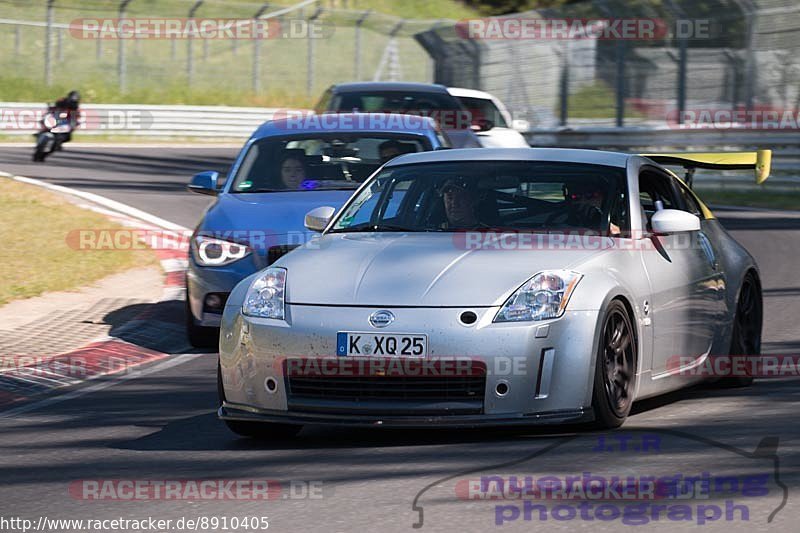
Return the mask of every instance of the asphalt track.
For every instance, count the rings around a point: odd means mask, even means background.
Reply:
[[[662,513],[643,527],[673,531],[796,531],[800,515],[800,426],[796,412],[800,401],[800,379],[760,380],[748,389],[698,388],[642,403],[616,436],[632,437],[624,451],[616,440],[598,447],[598,434],[566,428],[508,431],[403,431],[308,428],[296,440],[262,443],[237,438],[215,419],[215,355],[177,354],[169,360],[183,363],[166,368],[153,365],[131,379],[103,378],[106,387],[11,418],[0,418],[0,518],[55,519],[173,519],[168,531],[179,531],[178,518],[268,516],[270,531],[408,531],[423,518],[421,531],[564,530],[618,530],[628,526],[593,515],[543,519],[534,510],[526,521],[523,502],[514,502],[522,512],[514,519],[508,502],[463,500],[465,485],[484,475],[580,475],[584,472],[607,475],[762,475],[769,492],[756,495],[731,494],[700,503],[720,504],[721,516],[698,526],[696,504],[691,519]],[[193,227],[210,199],[184,191],[185,183],[194,172],[209,169],[224,171],[237,150],[217,148],[85,148],[70,146],[43,165],[30,163],[30,148],[0,148],[0,170],[44,180],[112,198],[187,227]],[[756,257],[762,270],[765,296],[764,353],[800,353],[798,248],[800,244],[800,214],[719,210],[717,216]],[[272,501],[232,499],[210,501],[161,499],[130,501],[122,499],[87,500],[77,488],[85,480],[139,480],[266,479],[282,482]],[[725,500],[748,506],[748,521],[736,510],[728,519]],[[99,531],[85,527],[50,527],[54,531]],[[303,482],[309,483],[314,497],[304,496]],[[1,531],[21,530],[8,523]],[[644,439],[659,446],[645,449]],[[112,523],[99,530],[112,531]]]

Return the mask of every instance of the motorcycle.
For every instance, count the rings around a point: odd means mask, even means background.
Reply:
[[[33,162],[43,162],[47,156],[53,152],[61,149],[61,144],[69,139],[75,125],[68,111],[55,109],[48,111],[43,118],[42,123],[43,128],[40,132],[36,134],[36,145],[33,157]]]

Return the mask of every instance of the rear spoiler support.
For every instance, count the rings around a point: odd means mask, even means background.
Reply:
[[[697,168],[720,170],[753,170],[756,184],[762,184],[770,175],[772,150],[759,150],[745,152],[721,152],[687,153],[638,154],[663,165],[673,165],[682,166],[686,171],[685,180],[688,186],[692,187],[695,172]]]

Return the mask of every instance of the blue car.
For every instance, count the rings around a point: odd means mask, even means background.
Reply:
[[[205,212],[191,239],[187,276],[187,332],[190,343],[198,348],[217,345],[220,320],[227,298],[234,286],[245,277],[269,265],[285,254],[309,240],[313,234],[304,227],[304,218],[307,212],[319,206],[341,206],[359,185],[390,159],[402,154],[448,148],[450,143],[432,118],[396,114],[374,113],[300,114],[267,122],[258,128],[244,146],[225,180],[215,172],[203,172],[193,177],[188,187],[190,191],[217,196],[217,200]]]

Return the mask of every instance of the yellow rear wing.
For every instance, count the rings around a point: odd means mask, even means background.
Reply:
[[[687,182],[691,187],[691,184],[695,169],[734,170],[753,170],[755,174],[755,182],[760,185],[770,176],[772,150],[758,150],[743,152],[723,152],[638,154],[664,165],[676,165],[684,167],[687,171]]]

